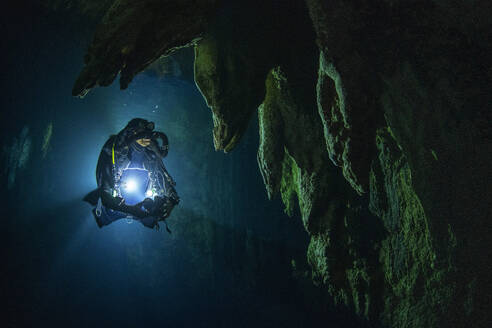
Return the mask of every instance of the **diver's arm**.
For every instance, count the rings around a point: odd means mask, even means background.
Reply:
[[[167,156],[169,148],[169,142],[166,134],[162,132],[154,131],[151,137],[152,141],[148,147],[158,157],[156,169],[161,173],[165,191],[166,189],[166,196],[174,206],[179,203],[179,197],[176,191],[175,186],[176,184],[166,169],[162,159]],[[161,139],[162,145],[159,145],[157,139]]]
[[[167,136],[167,135],[162,132],[161,132],[156,131],[151,134],[151,138],[152,142],[149,146],[149,148],[153,151],[161,158],[163,158],[167,156],[169,148],[169,142]],[[162,145],[159,145],[158,141],[156,140],[161,139],[161,141]]]
[[[180,199],[177,192],[175,188],[176,183],[175,182],[167,171],[164,165],[161,160],[160,166],[163,173],[164,185],[165,185],[166,195],[164,202],[160,205],[159,214],[159,220],[164,220],[169,217],[174,207],[179,203]]]
[[[175,188],[176,183],[172,178],[165,168],[163,164],[162,164],[164,175],[164,180],[167,196],[171,202],[175,205],[179,203],[179,197]]]

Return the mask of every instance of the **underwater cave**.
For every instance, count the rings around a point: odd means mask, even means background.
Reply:
[[[2,50],[1,147],[1,251],[0,288],[4,301],[0,327],[339,327],[423,327],[492,327],[492,169],[492,65],[492,5],[486,1],[229,0],[21,0],[4,5],[1,12]],[[83,201],[93,189],[101,191],[98,162],[110,141],[134,118],[143,118],[168,137],[169,148],[159,161],[175,182],[179,198],[167,214],[146,227],[130,214],[102,226],[94,209],[109,205],[101,195],[95,207]],[[112,175],[126,148],[112,141]],[[152,134],[135,134],[130,142],[153,144]]]

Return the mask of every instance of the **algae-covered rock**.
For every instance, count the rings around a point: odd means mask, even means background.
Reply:
[[[197,44],[195,48],[195,81],[212,112],[214,144],[216,150],[230,151],[237,144],[247,128],[250,119],[264,98],[265,90],[264,82],[268,72],[274,65],[278,50],[273,42],[278,32],[275,25],[268,29],[268,21],[273,9],[270,2],[254,1],[256,6],[246,6],[241,2],[230,3],[223,9],[223,13],[215,22],[206,38]]]
[[[408,182],[393,185],[386,198],[387,207],[399,208],[399,195],[415,194],[418,198],[418,208],[410,198],[404,210],[392,211],[392,229],[405,237],[399,239],[404,245],[393,243],[387,254],[403,261],[406,256],[417,257],[408,263],[412,263],[413,269],[407,278],[398,275],[395,268],[388,270],[398,282],[396,289],[405,291],[401,299],[390,313],[389,321],[404,326],[410,319],[410,313],[416,316],[414,328],[422,324],[433,327],[450,326],[463,327],[473,318],[476,327],[486,327],[490,321],[489,313],[482,306],[490,303],[491,297],[488,291],[491,285],[490,270],[491,242],[487,231],[491,231],[490,204],[482,200],[491,198],[489,184],[492,178],[487,167],[491,159],[492,144],[487,135],[487,129],[482,129],[489,96],[475,96],[476,88],[463,86],[467,75],[463,73],[458,77],[454,71],[470,67],[471,63],[458,58],[447,57],[439,59],[441,67],[430,68],[424,73],[409,62],[403,64],[392,76],[387,78],[382,100],[392,136],[406,159],[405,168],[400,171],[408,177]],[[475,78],[485,85],[489,83],[482,74],[474,74]],[[398,163],[396,159],[389,159],[386,166]],[[480,284],[483,289],[478,291],[470,286]],[[411,287],[411,280],[416,280],[415,286]],[[423,309],[433,309],[423,314]],[[413,226],[421,228],[413,232]],[[452,84],[448,82],[450,78],[454,79]],[[415,293],[422,297],[416,299]],[[416,221],[413,217],[421,217]],[[434,260],[427,259],[435,256]]]
[[[255,112],[264,95],[264,88],[263,84],[268,70],[268,66],[251,60],[249,49],[255,49],[255,47],[239,47],[226,43],[220,43],[214,38],[210,37],[205,39],[195,47],[195,81],[212,112],[214,145],[216,150],[230,151],[237,143],[245,132],[252,114]]]
[[[439,317],[443,316],[442,309],[447,309],[454,291],[454,286],[446,284],[446,276],[456,269],[451,262],[445,267],[439,267],[436,253],[434,236],[429,231],[429,219],[426,214],[420,200],[413,187],[412,176],[408,162],[392,135],[387,130],[379,130],[376,140],[378,150],[378,158],[374,161],[370,179],[371,197],[370,209],[382,219],[388,237],[382,242],[380,257],[382,268],[387,286],[384,296],[384,310],[383,315],[385,323],[398,327],[432,327],[439,323]],[[450,248],[456,247],[449,239],[454,235],[450,235],[447,241]]]
[[[297,75],[289,75],[277,66],[269,74],[266,81],[266,97],[259,109],[260,137],[260,147],[258,153],[258,162],[270,198],[280,191],[288,215],[292,215],[299,210],[305,227],[311,239],[307,256],[313,272],[313,279],[332,296],[335,304],[346,306],[354,309],[356,313],[368,319],[377,317],[381,302],[378,296],[381,292],[381,275],[374,273],[379,270],[376,246],[380,237],[381,227],[376,218],[363,209],[364,200],[360,199],[331,163],[325,149],[322,128],[314,101],[309,105],[302,101],[302,92],[293,88],[296,83]],[[373,229],[366,229],[363,235],[363,224],[370,224]],[[312,86],[315,85],[313,72]],[[308,90],[314,94],[314,88]]]
[[[354,201],[353,205],[349,203],[333,212],[329,224],[325,224],[324,228],[320,233],[312,234],[308,250],[307,257],[312,269],[312,279],[331,296],[335,304],[347,307],[355,314],[369,321],[378,322],[383,300],[381,296],[384,289],[384,280],[378,260],[380,243],[384,235],[383,228],[377,218],[370,214],[365,207],[363,202]]]
[[[190,81],[188,82],[194,83],[194,70],[193,66],[194,54],[194,49],[190,47],[180,49],[169,56],[162,56],[147,67],[144,71],[144,73],[161,78],[175,78]]]
[[[317,110],[313,103],[310,109],[297,99],[291,85],[294,83],[294,75],[291,80],[278,66],[270,72],[266,81],[266,95],[259,112],[260,136],[260,147],[258,153],[258,163],[270,197],[274,196],[280,191],[288,213],[298,206],[293,205],[294,195],[297,196],[304,223],[307,227],[315,225],[311,217],[313,212],[319,210],[318,205],[323,203],[333,172],[327,162],[327,155],[322,146],[322,135],[320,123],[312,112]]]
[[[24,169],[29,161],[31,156],[32,139],[30,135],[30,130],[29,126],[24,126],[18,136],[13,138],[11,146],[4,145],[3,152],[3,166],[4,172],[7,177],[7,188],[10,189],[14,187],[16,180],[18,174],[20,170]]]
[[[490,47],[480,35],[490,35],[490,23],[485,23],[483,11],[490,12],[490,8],[448,2],[430,3],[414,6],[406,2],[372,3],[370,7],[354,2],[323,2],[307,1],[321,52],[318,88],[318,103],[330,155],[337,165],[342,166],[345,177],[357,191],[367,190],[365,181],[370,181],[371,211],[383,220],[387,237],[381,241],[380,270],[384,276],[382,318],[387,325],[397,327],[423,327],[465,326],[472,317],[477,327],[485,327],[490,318],[482,306],[490,303],[490,266],[490,240],[483,231],[490,231],[490,206],[482,201],[483,197],[490,199],[490,189],[485,181],[490,181],[490,170],[484,170],[490,160],[490,130],[484,122],[491,121],[489,106],[491,96],[483,91],[491,86],[491,74],[482,67],[487,62],[483,54],[490,53]],[[323,242],[315,241],[311,252],[316,273],[323,276],[327,266],[320,263]],[[386,124],[389,132],[380,132],[374,137],[379,128]],[[484,292],[477,292],[476,282],[484,287]],[[457,13],[466,13],[460,24]]]
[[[282,119],[278,110],[276,107],[264,102],[258,107],[260,141],[257,158],[259,166],[265,185],[269,199],[271,199],[279,192],[281,185],[282,177],[290,175],[287,179],[290,181],[297,181],[298,177],[298,168],[290,160],[284,161],[283,157],[286,156],[284,148]],[[291,191],[283,190],[281,195],[286,195],[284,202],[291,214],[290,201],[296,191]],[[268,75],[267,84],[269,83],[269,79],[273,79],[272,73]],[[288,188],[286,185],[282,189]]]
[[[380,87],[377,70],[382,53],[377,53],[376,42],[383,35],[384,19],[379,4],[367,3],[307,0],[309,10],[317,36],[317,42],[321,51],[317,92],[319,113],[323,123],[327,149],[334,164],[341,167],[344,176],[359,194],[368,190],[368,172],[374,147],[372,143],[375,133],[375,128],[382,118],[377,98]]]
[[[205,39],[197,44],[195,62],[195,81],[212,111],[214,126],[214,144],[217,150],[230,151],[238,143],[246,128],[251,117],[265,97],[265,80],[269,71],[278,65],[300,73],[299,78],[295,81],[301,93],[314,87],[311,72],[316,63],[311,59],[317,56],[311,24],[304,2],[282,2],[255,0],[253,1],[236,1],[228,3],[221,9],[221,13]],[[313,92],[301,99],[308,104],[314,103]],[[293,129],[290,133],[296,133],[302,129]],[[296,46],[291,46],[294,39]]]

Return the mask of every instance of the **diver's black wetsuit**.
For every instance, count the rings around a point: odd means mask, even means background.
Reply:
[[[153,128],[146,128],[151,123],[141,119],[134,119],[117,135],[111,136],[104,145],[101,151],[97,165],[96,174],[98,189],[87,196],[85,200],[97,207],[93,210],[97,223],[101,227],[122,218],[129,218],[137,220],[149,228],[155,227],[158,221],[163,220],[168,217],[173,207],[179,202],[179,198],[174,188],[175,184],[165,168],[162,159],[167,153],[167,137],[161,132],[151,132]],[[136,204],[128,204],[121,194],[121,180],[123,172],[128,169],[138,169],[148,173],[149,180],[154,189],[153,199],[147,198]],[[147,147],[140,146],[135,140],[142,138],[151,138],[151,144]],[[161,138],[163,145],[159,146],[157,139]]]

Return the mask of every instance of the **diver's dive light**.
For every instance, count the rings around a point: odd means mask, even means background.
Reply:
[[[130,192],[134,192],[137,188],[138,187],[137,183],[138,182],[133,179],[129,179],[129,180],[125,182],[123,186],[126,190],[126,191]]]
[[[137,204],[147,198],[152,196],[152,191],[149,187],[150,184],[149,171],[144,169],[134,168],[130,168],[123,170],[120,182],[120,191],[121,195],[125,200],[126,204],[131,205]]]

